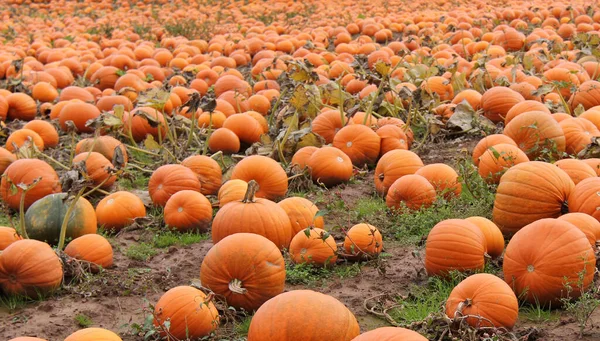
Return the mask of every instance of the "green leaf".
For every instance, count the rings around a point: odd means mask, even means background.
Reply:
[[[495,159],[501,158],[500,157],[500,153],[492,146],[493,147],[489,147],[488,150],[492,151],[492,153]]]
[[[329,212],[329,211],[325,209],[322,209],[317,211],[313,219],[314,220],[318,219],[317,218],[326,216]]]
[[[145,148],[152,151],[159,150],[161,149],[161,146],[155,141],[153,136],[149,134],[148,134],[145,140],[144,139],[144,144]]]
[[[304,234],[305,234],[307,238],[310,237],[311,231],[311,229],[312,228],[308,227],[304,230]]]
[[[380,61],[379,61],[375,63],[375,71],[381,75],[381,76],[385,76],[389,74],[391,69],[390,65],[384,62]]]

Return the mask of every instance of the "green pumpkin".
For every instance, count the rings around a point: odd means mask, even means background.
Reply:
[[[27,233],[29,238],[47,242],[51,244],[55,244],[59,241],[61,227],[71,201],[63,202],[66,193],[57,193],[48,195],[38,200],[29,207],[25,215],[25,224]],[[66,234],[67,240],[76,238],[86,234],[92,234],[97,232],[97,221],[94,208],[86,198],[79,198],[77,203],[70,215],[67,227]]]

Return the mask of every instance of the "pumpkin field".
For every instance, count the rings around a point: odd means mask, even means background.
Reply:
[[[0,341],[141,341],[145,340],[312,341],[467,341],[600,340],[600,281],[597,262],[600,233],[600,5],[590,1],[454,0],[137,0],[0,0]]]

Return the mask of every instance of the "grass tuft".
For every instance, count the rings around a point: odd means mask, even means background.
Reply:
[[[80,314],[82,313],[75,315],[74,319],[78,326],[82,327],[83,328],[87,328],[91,326],[92,326],[93,322],[91,318],[84,314]]]
[[[126,252],[126,256],[132,259],[142,261],[146,261],[157,254],[158,252],[153,246],[147,243],[142,243],[138,244],[135,244],[129,247]]]

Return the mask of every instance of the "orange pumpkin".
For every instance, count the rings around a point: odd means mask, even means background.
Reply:
[[[215,195],[221,186],[222,176],[222,172],[221,168],[217,162],[211,158],[203,155],[194,155],[185,159],[181,164],[196,173],[201,184],[201,188],[200,192],[205,195]]]
[[[408,174],[410,175],[405,175],[396,180],[390,187],[386,196],[386,205],[391,209],[402,210],[404,206],[410,210],[417,210],[422,208],[426,208],[432,205],[436,198],[436,191],[433,185],[423,176],[414,174]]]
[[[587,178],[597,177],[596,173],[589,165],[584,162],[580,160],[574,159],[564,159],[556,162],[555,165],[567,173],[574,183],[576,185],[583,180]]]
[[[260,198],[264,198],[272,200],[285,196],[288,188],[288,181],[286,173],[278,162],[270,158],[259,155],[253,155],[245,158],[235,165],[231,174],[231,180],[239,179],[248,182],[254,179],[258,184],[259,188],[255,195]]]
[[[110,268],[113,264],[113,250],[111,244],[103,236],[96,234],[86,234],[71,241],[66,247],[64,251],[66,254],[73,258],[86,261],[103,268]]]
[[[11,120],[18,119],[25,121],[30,121],[34,119],[36,115],[37,111],[37,107],[36,103],[34,99],[28,95],[24,93],[14,93],[6,96],[7,105],[8,103],[7,119]]]
[[[292,239],[289,250],[292,261],[297,264],[303,263],[321,266],[327,266],[336,262],[337,258],[337,246],[333,237],[329,233],[322,229],[318,228],[311,228],[305,232],[304,230],[297,232],[295,236]]]
[[[238,136],[234,132],[229,129],[225,128],[220,128],[212,132],[208,140],[208,146],[210,151],[214,153],[220,151],[226,154],[230,154],[237,153],[240,149],[240,140]]]
[[[349,181],[353,174],[353,169],[351,160],[344,152],[334,147],[330,147],[326,146],[314,151],[308,160],[307,163],[313,182],[324,185],[329,187],[332,186]]]
[[[515,145],[509,144],[498,144],[489,147],[485,153],[479,157],[478,174],[487,182],[497,184],[506,170],[517,164],[529,161],[529,159],[525,153]]]
[[[546,149],[556,155],[561,155],[566,149],[566,141],[565,136],[561,127],[551,116],[544,112],[536,111],[530,111],[517,116],[505,127],[504,134],[511,138],[517,145],[520,149],[526,153],[528,157],[533,158],[537,157]]]
[[[8,227],[0,226],[0,251],[4,250],[7,247],[11,244],[18,240],[22,239],[18,234],[14,228]]]
[[[64,341],[93,341],[97,340],[108,341],[123,341],[118,335],[111,331],[106,329],[100,328],[86,328],[77,331],[68,336]]]
[[[148,186],[148,190],[153,203],[159,206],[164,206],[172,195],[182,190],[191,190],[200,192],[201,186],[197,176],[193,171],[186,167],[181,165],[163,165],[154,171],[149,180]]]
[[[380,138],[380,149],[379,158],[389,151],[396,149],[402,149],[406,150],[409,148],[408,143],[408,139],[402,128],[394,125],[385,125],[377,129],[376,133]]]
[[[27,129],[31,130],[35,132],[40,136],[43,141],[43,148],[52,148],[57,146],[59,141],[59,137],[58,133],[52,124],[46,121],[40,120],[32,120],[23,126],[23,129]]]
[[[60,192],[61,188],[58,176],[52,167],[42,160],[34,159],[20,159],[13,162],[8,166],[3,174],[0,186],[0,194],[5,204],[11,209],[18,210],[20,206],[20,201],[24,191],[18,184],[24,184],[30,187],[36,179],[40,178],[39,182],[33,187],[26,192],[24,200],[24,208],[26,209],[39,199],[47,195]],[[15,191],[12,190],[17,186]]]
[[[207,231],[212,219],[212,206],[209,200],[202,194],[196,191],[190,190],[182,190],[175,193],[168,199],[164,208],[164,219],[166,224],[171,228],[181,231],[197,230],[203,232]]]
[[[596,208],[600,206],[600,198],[597,194],[600,190],[600,177],[592,177],[583,180],[578,183],[571,192],[568,200],[569,206],[569,212],[579,212],[588,214],[600,221],[600,211]]]
[[[130,112],[125,112],[123,119],[123,130],[126,135],[130,135],[137,142],[142,142],[149,134],[157,141],[164,139],[167,133],[167,127],[164,116],[162,113],[155,109],[150,107],[139,107]],[[152,125],[149,121],[153,121]]]
[[[581,160],[584,162],[590,166],[591,166],[594,171],[596,172],[597,176],[600,176],[600,158],[589,158],[591,159],[587,159]],[[1,155],[0,157],[0,164],[1,162]],[[0,170],[1,172],[1,168],[0,166]]]
[[[116,148],[120,148],[125,164],[126,164],[128,160],[128,156],[127,151],[125,145],[118,140],[113,137],[109,136],[97,136],[93,138],[86,138],[81,140],[76,144],[75,153],[76,154],[87,152],[97,152],[101,154],[110,161],[112,161],[114,157]]]
[[[383,245],[382,236],[378,229],[374,226],[366,223],[361,223],[353,226],[348,230],[343,245],[345,253],[351,258],[359,259],[364,258],[368,259],[370,258],[377,257],[383,249]]]
[[[415,172],[416,175],[420,175],[427,179],[433,186],[438,194],[441,195],[446,199],[450,199],[454,197],[459,197],[462,191],[462,186],[458,179],[458,175],[452,167],[442,163],[438,163],[434,164],[430,164],[422,167]]]
[[[414,174],[419,168],[423,167],[423,163],[418,155],[413,152],[406,150],[392,150],[384,155],[378,162],[375,170],[374,177],[375,187],[378,193],[383,196],[387,194],[388,190],[396,180],[405,175]]]
[[[226,204],[232,201],[239,201],[243,199],[246,192],[248,188],[248,183],[243,180],[236,179],[232,180],[229,180],[224,183],[218,191],[219,207],[222,207]]]
[[[540,102],[531,100],[525,100],[514,105],[507,113],[504,119],[505,125],[509,123],[513,119],[517,116],[526,112],[533,111],[537,111],[546,112],[547,114],[551,114],[550,110],[546,106]]]
[[[19,129],[10,134],[6,141],[6,149],[10,152],[17,152],[22,147],[30,148],[34,145],[38,150],[43,151],[44,149],[44,142],[38,133],[32,130],[28,129]]]
[[[575,226],[583,232],[595,251],[597,242],[600,236],[600,222],[593,217],[587,214],[583,213],[576,212],[572,213],[565,214],[556,219],[560,220],[567,221]]]
[[[86,126],[87,122],[96,118],[100,115],[100,111],[92,104],[80,102],[71,102],[63,107],[58,117],[61,129],[66,132],[69,129],[66,122],[71,121],[79,133],[90,133],[94,131],[94,128]]]
[[[75,156],[72,163],[76,164],[83,163],[85,166],[86,174],[92,181],[95,186],[99,186],[102,188],[110,188],[118,178],[109,171],[113,169],[112,163],[101,154],[96,152],[85,152]]]
[[[472,158],[474,165],[478,166],[480,161],[480,157],[492,146],[499,144],[510,144],[516,146],[516,143],[509,137],[503,134],[493,134],[485,137],[480,140],[475,147],[472,154]]]
[[[96,207],[96,213],[98,226],[108,230],[118,231],[132,223],[135,218],[144,217],[146,216],[146,209],[141,199],[132,193],[123,191],[119,191],[110,194],[101,200]]]
[[[346,125],[349,121],[345,115],[341,115],[339,110],[328,110],[319,114],[311,123],[311,128],[314,133],[322,137],[326,140],[324,141],[328,144],[332,143],[337,132]]]
[[[381,327],[369,331],[362,334],[351,340],[354,341],[427,341],[428,339],[416,332],[409,329],[402,328],[398,327]]]
[[[291,165],[296,167],[300,170],[304,170],[307,166],[308,160],[312,155],[313,153],[319,149],[320,148],[318,148],[314,146],[306,146],[297,150],[294,154],[291,161]]]
[[[0,147],[0,175],[4,172],[9,165],[16,160],[16,159],[15,155],[4,148]]]
[[[558,122],[564,134],[566,142],[566,152],[572,155],[576,155],[592,142],[592,137],[596,137],[600,136],[600,130],[591,122],[583,118],[569,118]]]
[[[319,209],[316,205],[307,199],[300,197],[289,197],[279,202],[278,204],[286,213],[289,217],[293,232],[294,235],[301,231],[302,231],[309,227],[314,227],[322,229],[324,226],[324,221],[322,216],[317,216]]]
[[[362,166],[365,164],[373,164],[376,162],[379,155],[381,138],[370,128],[361,124],[355,124],[353,125],[345,126],[336,133],[333,142],[333,146],[344,152],[351,160],[354,166]]]
[[[484,236],[486,241],[486,246],[487,254],[494,258],[501,256],[504,250],[505,243],[504,238],[501,231],[493,222],[486,218],[474,216],[466,218],[465,220],[476,225],[480,229]]]
[[[483,95],[481,99],[482,107],[485,116],[493,122],[495,123],[503,121],[510,109],[515,105],[526,100],[520,94],[506,87],[501,87],[497,86],[487,90]]]

